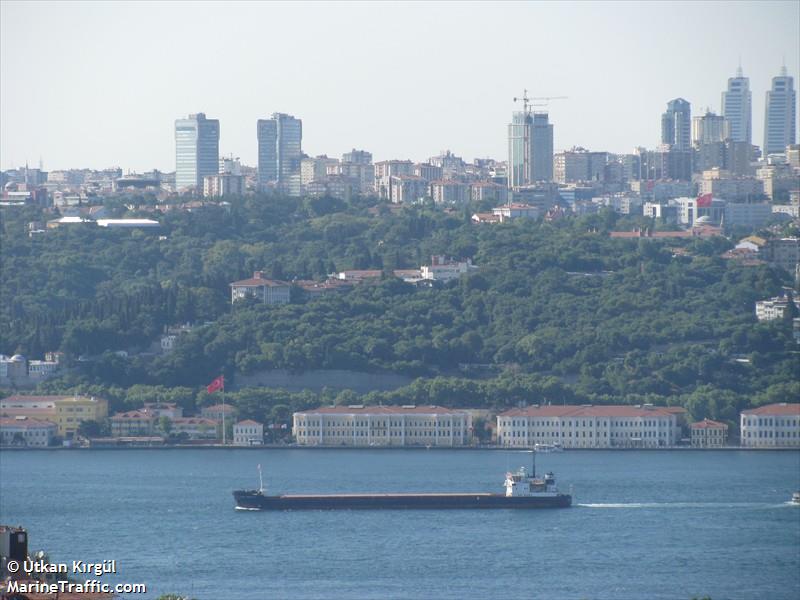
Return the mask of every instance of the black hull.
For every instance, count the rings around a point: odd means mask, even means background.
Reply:
[[[292,495],[272,496],[264,495],[256,491],[235,491],[236,508],[242,510],[349,510],[372,509],[406,510],[411,509],[516,509],[566,508],[571,506],[572,498],[567,494],[559,494],[551,496],[527,496],[510,497],[500,494],[369,494],[347,495]]]

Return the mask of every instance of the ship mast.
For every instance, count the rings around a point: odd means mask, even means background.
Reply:
[[[536,464],[535,460],[536,450],[532,448],[531,452],[532,456],[532,475],[531,475],[534,479],[536,476]]]
[[[263,494],[264,489],[263,486],[262,469],[260,464],[258,464],[259,482],[260,484],[259,489],[259,493]]]

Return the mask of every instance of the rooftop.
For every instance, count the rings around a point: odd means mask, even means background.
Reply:
[[[696,422],[691,424],[690,427],[693,429],[713,429],[722,428],[726,429],[729,427],[725,424],[717,421],[711,420],[706,418],[702,421]]]
[[[501,417],[515,417],[519,416],[534,417],[619,417],[642,418],[654,416],[660,417],[677,415],[684,411],[673,410],[680,407],[672,407],[625,405],[603,405],[599,406],[591,405],[566,405],[556,406],[550,405],[540,406],[536,405],[523,408],[512,409],[497,415]]]
[[[304,411],[300,411],[294,414],[312,415],[317,414],[342,414],[365,415],[377,415],[422,414],[426,415],[435,414],[466,414],[464,410],[446,408],[439,406],[418,406],[414,405],[394,406],[354,405],[347,406],[337,406],[323,407]]]
[[[762,406],[752,409],[742,411],[742,414],[755,415],[781,416],[792,415],[796,415],[800,416],[800,403],[788,403],[782,402]]]

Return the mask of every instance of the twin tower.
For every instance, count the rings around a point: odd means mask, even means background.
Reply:
[[[302,139],[302,121],[290,115],[275,112],[270,119],[260,119],[257,123],[258,155],[258,179],[259,187],[271,184],[282,186],[290,186],[295,178],[299,181],[300,166],[302,155],[301,145]],[[175,121],[176,159],[176,190],[202,189],[204,176],[219,174],[219,142],[220,128],[219,121],[215,119],[207,119],[205,113],[197,113]]]

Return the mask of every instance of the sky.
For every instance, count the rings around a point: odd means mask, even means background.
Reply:
[[[740,61],[753,93],[753,142],[763,143],[764,95],[784,62],[798,89],[800,66],[800,2],[486,2],[399,3],[117,2],[14,2],[0,1],[0,169],[43,163],[45,169],[121,167],[125,172],[172,171],[175,165],[174,119],[198,112],[221,121],[220,152],[254,166],[257,161],[256,120],[283,111],[303,120],[303,152],[337,157],[353,148],[371,150],[375,160],[398,159],[424,160],[446,149],[464,158],[507,158],[507,125],[524,88],[533,96],[568,96],[549,103],[556,151],[578,145],[594,150],[629,152],[636,146],[655,147],[660,141],[660,117],[669,100],[680,96],[691,102],[693,116],[709,107],[719,114],[721,94]]]

